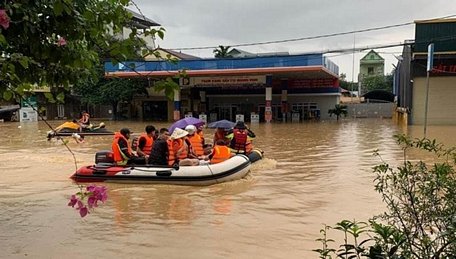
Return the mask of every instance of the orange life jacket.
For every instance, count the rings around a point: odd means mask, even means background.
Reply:
[[[214,138],[213,142],[214,146],[218,140],[222,140],[226,143],[224,144],[229,144],[229,140],[230,139],[226,138],[225,133],[221,133],[218,131],[217,130],[214,134]]]
[[[188,145],[186,144],[184,139],[182,138],[178,139],[173,140],[173,146],[174,152],[177,157],[177,159],[182,160],[188,157],[189,149]],[[177,153],[180,153],[178,156]]]
[[[131,155],[132,153],[131,147],[129,142],[128,141],[120,132],[116,132],[112,144],[113,158],[116,163],[120,165],[122,165],[126,164],[128,160],[128,156],[121,151],[119,145],[118,146],[118,141],[121,139],[125,140],[127,144],[128,149],[127,153]]]
[[[189,136],[189,139],[191,143],[194,152],[197,156],[201,156],[204,155],[203,143],[203,139],[199,134],[195,134],[191,136]]]
[[[237,153],[243,152],[245,153],[249,153],[251,152],[253,148],[252,144],[248,140],[248,132],[245,130],[241,132],[239,129],[234,129],[233,132],[233,139],[231,140],[230,147],[232,149]]]
[[[176,159],[174,150],[173,145],[173,141],[169,139],[168,141],[167,139],[168,149],[168,165],[171,166],[174,164]]]
[[[217,145],[215,146],[214,147],[214,154],[210,162],[212,164],[214,164],[222,162],[229,159],[231,156],[231,152],[230,148],[226,146],[221,146]]]
[[[138,142],[138,147],[139,149],[139,144],[143,138],[146,140],[146,144],[145,145],[141,151],[147,155],[150,155],[153,144],[153,138],[148,136],[146,133],[143,133],[139,138],[137,144]]]

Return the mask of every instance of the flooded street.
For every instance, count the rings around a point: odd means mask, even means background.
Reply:
[[[264,150],[266,159],[254,164],[248,178],[228,183],[200,187],[136,184],[105,184],[108,188],[108,201],[83,219],[67,205],[70,195],[78,192],[78,187],[68,177],[76,170],[72,154],[59,142],[46,140],[47,126],[43,123],[0,123],[0,131],[3,136],[0,147],[0,258],[237,258],[319,258],[312,250],[321,246],[314,240],[320,237],[319,231],[323,224],[331,225],[343,219],[365,220],[383,210],[379,195],[373,189],[372,167],[380,162],[372,153],[377,148],[385,161],[396,164],[402,160],[402,153],[392,137],[396,133],[406,133],[422,138],[422,126],[399,127],[387,119],[346,119],[339,122],[327,121],[293,124],[270,124],[250,125],[257,136],[254,145]],[[112,136],[89,137],[80,145],[69,139],[69,146],[75,155],[78,167],[93,163],[96,150],[110,149]],[[447,146],[456,145],[455,126],[430,126],[427,136],[441,141]],[[107,122],[105,127],[113,131],[128,126],[136,133],[143,132],[145,122]],[[206,139],[212,140],[213,129],[206,129]],[[52,125],[57,127],[62,121],[52,121]],[[158,128],[169,125],[153,123]]]

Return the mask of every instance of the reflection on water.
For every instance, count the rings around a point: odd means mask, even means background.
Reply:
[[[326,121],[301,124],[269,124],[251,125],[251,129],[258,135],[254,145],[264,150],[267,158],[252,166],[251,172],[245,179],[211,186],[197,187],[164,185],[118,184],[107,183],[109,200],[85,219],[80,219],[76,212],[66,206],[69,196],[79,189],[68,178],[76,168],[71,153],[58,141],[46,141],[46,126],[42,123],[0,123],[0,130],[5,137],[0,146],[0,208],[0,258],[28,257],[34,258],[138,257],[177,258],[317,258],[317,254],[310,251],[320,245],[313,240],[319,237],[319,230],[324,223],[331,225],[343,219],[365,220],[384,209],[379,197],[373,190],[372,166],[379,163],[378,158],[372,156],[373,150],[379,149],[383,159],[392,164],[401,162],[402,153],[391,136],[403,132],[421,138],[423,130],[420,126],[399,127],[386,120],[345,120],[340,122]],[[78,144],[70,139],[68,144],[75,155],[78,166],[92,163],[96,151],[110,148],[111,136],[87,137],[85,143]],[[443,141],[447,146],[456,145],[455,127],[428,127],[428,136]],[[117,130],[126,126],[140,134],[146,123],[128,122],[107,122],[107,128]],[[208,129],[205,135],[211,141],[213,131]],[[162,124],[153,124],[157,127],[169,126]],[[52,122],[54,127],[61,122]]]

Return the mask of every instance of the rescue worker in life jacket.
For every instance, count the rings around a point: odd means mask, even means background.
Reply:
[[[197,133],[197,128],[193,125],[189,125],[185,127],[185,129],[188,133],[187,137],[190,141],[191,142],[191,146],[195,155],[198,157],[200,157],[204,155],[204,147],[205,145],[204,140],[205,142],[204,137],[200,137],[202,136]]]
[[[170,153],[174,153],[175,158],[175,162],[179,162],[179,166],[192,166],[199,165],[199,161],[194,153],[192,148],[191,143],[187,137],[188,132],[179,128],[176,128],[171,135],[170,140],[171,138],[172,144]]]
[[[227,146],[230,142],[230,139],[226,138],[227,132],[224,128],[217,128],[214,134],[213,142],[214,146],[216,144],[218,140],[223,140]]]
[[[132,151],[131,146],[128,140],[130,137],[131,131],[127,128],[121,128],[120,132],[116,132],[112,144],[112,149],[114,160],[117,165],[138,164],[145,164],[145,157],[138,157],[134,155]]]
[[[145,157],[146,161],[149,158],[153,144],[155,136],[155,127],[151,125],[147,125],[145,128],[145,133],[144,133],[139,137],[136,151],[139,157]]]
[[[211,164],[214,164],[222,162],[230,158],[235,155],[233,154],[232,154],[230,149],[225,143],[223,140],[219,140],[215,143],[215,147],[214,145],[211,155],[210,153],[207,158],[209,159]]]
[[[252,151],[253,147],[252,142],[251,144],[251,139],[255,138],[255,134],[249,129],[246,126],[243,121],[238,121],[234,127],[233,128],[233,129],[227,132],[227,138],[231,139],[231,140],[229,145],[233,153],[240,154],[238,153],[248,154]]]

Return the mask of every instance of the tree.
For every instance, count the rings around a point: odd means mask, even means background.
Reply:
[[[227,58],[232,56],[228,54],[231,47],[229,46],[227,46],[219,45],[219,47],[213,50],[214,55],[215,53],[215,58]]]
[[[336,104],[334,109],[329,109],[328,112],[331,117],[333,114],[336,115],[337,122],[339,120],[340,116],[344,115],[346,117],[348,113],[347,108],[347,106],[345,105]]]
[[[46,85],[60,92],[81,81],[87,81],[98,76],[96,69],[100,62],[100,50],[115,61],[122,61],[127,59],[132,45],[139,45],[143,53],[150,52],[147,48],[144,41],[140,40],[137,30],[132,28],[129,37],[123,41],[111,41],[113,35],[122,33],[123,28],[131,23],[132,15],[125,8],[130,4],[130,0],[42,0],[38,1],[16,0],[8,0],[0,2],[0,93],[4,99],[8,100],[16,93],[22,95],[26,90],[30,90],[33,85]],[[143,37],[157,37],[163,38],[164,29],[160,28],[159,30],[151,29],[141,33]],[[56,97],[62,102],[64,96],[60,94]]]
[[[346,75],[345,73],[341,73],[339,77],[339,86],[344,89],[350,92],[350,95],[354,94],[352,92],[353,90],[358,88],[357,83],[353,82],[350,82],[346,81]]]
[[[74,89],[75,93],[81,95],[81,103],[92,104],[107,104],[111,105],[113,113],[113,119],[119,119],[117,109],[119,102],[125,101],[126,102],[130,102],[135,94],[147,94],[146,87],[144,79],[135,79],[113,78],[108,79],[102,78],[96,83],[91,82],[87,83],[81,83],[75,86]]]
[[[393,74],[389,74],[385,76],[382,75],[378,76],[371,76],[367,77],[362,80],[362,84],[363,93],[365,93],[369,92],[373,90],[382,90],[390,92],[392,92],[393,84]]]

